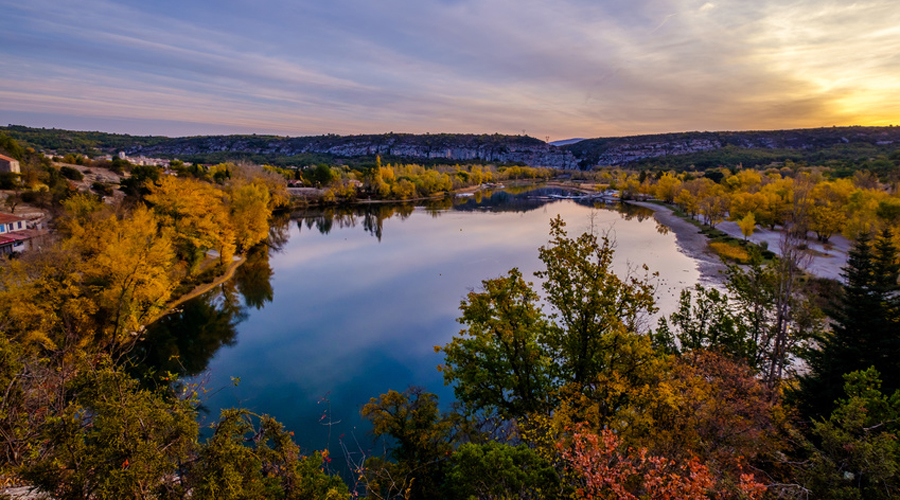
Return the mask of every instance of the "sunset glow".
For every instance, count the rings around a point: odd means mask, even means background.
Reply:
[[[892,0],[852,2],[810,0],[757,2],[685,0],[596,1],[474,0],[287,2],[251,2],[88,0],[77,2],[0,0],[4,13],[0,21],[0,124],[175,135],[233,133],[274,133],[284,135],[423,132],[521,133],[554,139],[693,130],[732,130],[900,124],[900,10]]]

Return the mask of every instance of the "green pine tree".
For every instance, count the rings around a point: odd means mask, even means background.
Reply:
[[[898,309],[898,273],[897,250],[893,243],[890,231],[886,229],[873,244],[869,235],[862,235],[850,253],[843,275],[846,280],[841,297],[835,301],[829,315],[832,319],[832,331],[819,338],[818,348],[809,350],[806,356],[809,372],[801,378],[797,396],[799,409],[805,417],[815,418],[829,415],[835,407],[837,400],[844,397],[843,386],[843,375],[875,366],[886,382],[884,388],[888,394],[900,387],[900,329]]]

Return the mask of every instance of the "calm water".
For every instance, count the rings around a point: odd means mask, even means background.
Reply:
[[[167,369],[204,378],[211,419],[218,415],[218,408],[240,405],[258,413],[272,414],[293,431],[304,449],[337,449],[340,437],[351,449],[368,448],[371,442],[358,411],[369,399],[392,389],[401,391],[412,385],[423,386],[447,403],[452,400],[452,388],[445,387],[436,366],[443,361],[433,346],[446,344],[460,329],[457,319],[460,301],[483,280],[496,277],[517,266],[527,278],[541,266],[537,248],[547,242],[550,218],[561,214],[571,237],[593,228],[608,232],[617,241],[616,266],[619,273],[644,263],[659,274],[659,304],[663,312],[671,312],[679,290],[701,278],[694,261],[677,251],[674,234],[661,232],[649,212],[590,208],[569,200],[551,202],[528,195],[499,194],[429,207],[394,207],[379,205],[357,209],[357,213],[311,212],[281,223],[280,250],[253,255],[230,284],[185,305],[180,313],[169,316],[154,328],[154,343],[146,345],[145,357]]]

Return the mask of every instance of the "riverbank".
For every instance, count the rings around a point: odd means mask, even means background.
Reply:
[[[698,261],[698,267],[705,280],[721,283],[726,267],[717,256],[708,249],[708,238],[702,234],[697,226],[676,215],[671,208],[655,203],[636,201],[625,202],[653,210],[656,220],[675,232],[677,244],[682,252]],[[817,277],[837,280],[841,280],[842,268],[846,266],[848,253],[853,244],[841,235],[834,235],[826,245],[813,239],[807,241],[809,261],[804,267],[805,271]],[[781,231],[758,228],[748,239],[752,243],[763,246],[777,255],[781,255]],[[715,228],[735,238],[744,238],[736,222],[724,221]]]
[[[655,219],[674,233],[679,250],[684,254],[696,260],[703,282],[721,284],[724,280],[724,272],[727,268],[722,262],[720,258],[709,250],[707,237],[693,224],[676,215],[672,209],[659,204],[639,201],[630,200],[625,203],[653,210]]]
[[[246,257],[241,255],[228,266],[223,274],[217,277],[211,282],[198,285],[193,289],[187,293],[180,296],[166,305],[165,309],[145,324],[150,325],[174,311],[177,307],[186,302],[211,290],[215,287],[228,281],[233,277],[236,270],[246,261]]]

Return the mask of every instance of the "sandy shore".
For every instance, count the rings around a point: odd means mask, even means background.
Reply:
[[[712,253],[708,248],[706,236],[700,233],[696,226],[675,215],[671,209],[654,203],[635,201],[628,201],[627,203],[653,210],[655,219],[673,231],[676,237],[676,243],[681,252],[697,261],[698,268],[701,273],[701,280],[705,282],[722,283],[726,267],[718,256]]]
[[[708,249],[708,239],[692,224],[675,215],[671,209],[654,203],[630,201],[628,203],[654,210],[656,220],[668,227],[675,233],[678,247],[685,254],[697,260],[703,281],[722,282],[724,277],[723,272],[726,268],[719,258]],[[853,244],[841,235],[835,235],[830,240],[829,244],[825,245],[812,238],[806,243],[812,251],[810,261],[805,266],[806,271],[818,277],[840,280],[841,268],[847,264],[847,253]],[[748,240],[757,244],[766,243],[771,251],[780,255],[781,232],[758,228]],[[744,238],[736,222],[727,221],[718,224],[716,228],[736,238]]]

